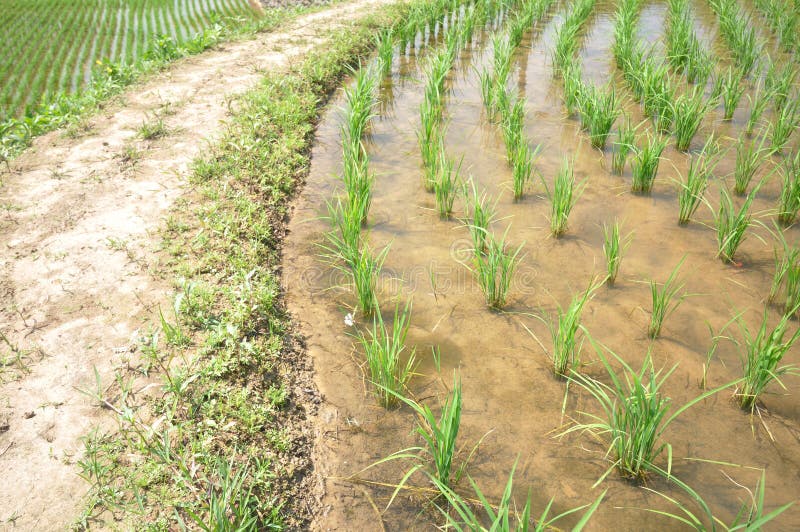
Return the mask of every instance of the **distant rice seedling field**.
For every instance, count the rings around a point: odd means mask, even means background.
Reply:
[[[130,63],[142,57],[157,39],[164,37],[180,42],[185,41],[222,19],[232,17],[251,18],[258,15],[247,0],[77,0],[73,1],[51,0],[4,0],[0,16],[0,95],[0,120],[24,114],[25,109],[40,101],[43,96],[60,92],[74,92],[87,83],[98,64]]]

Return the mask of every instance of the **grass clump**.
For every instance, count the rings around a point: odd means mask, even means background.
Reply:
[[[765,391],[768,385],[774,381],[778,382],[783,388],[781,377],[787,374],[798,374],[797,366],[789,364],[781,365],[783,357],[792,347],[800,335],[800,329],[786,337],[791,314],[797,311],[797,306],[781,317],[778,323],[771,330],[768,325],[768,314],[765,308],[761,323],[757,331],[753,334],[741,318],[736,318],[744,343],[745,351],[742,361],[743,379],[735,394],[738,402],[742,409],[753,411],[756,407],[758,400]]]
[[[619,222],[615,220],[614,224],[609,226],[604,224],[603,228],[604,236],[604,240],[603,249],[606,261],[606,278],[605,282],[610,286],[614,285],[618,276],[621,263],[624,252],[630,244],[632,237],[630,234],[622,239],[621,234]]]
[[[554,180],[552,188],[548,187],[546,182],[543,179],[547,194],[550,199],[551,205],[551,214],[550,219],[551,233],[554,237],[558,238],[564,234],[568,227],[568,219],[570,214],[581,194],[586,182],[575,183],[573,164],[570,161],[565,159],[559,171]]]
[[[665,318],[677,309],[677,308],[687,296],[678,294],[683,288],[685,283],[678,279],[678,273],[685,259],[685,256],[676,266],[672,271],[668,278],[660,288],[656,282],[652,280],[650,282],[652,301],[651,319],[648,328],[648,337],[652,339],[659,338]]]
[[[524,244],[515,249],[508,248],[505,241],[506,234],[500,240],[490,234],[486,238],[486,253],[476,253],[475,262],[475,271],[476,277],[485,297],[487,305],[493,309],[502,309],[506,304],[508,295],[515,270],[522,258],[521,254]]]
[[[634,157],[632,161],[632,191],[636,193],[647,194],[651,192],[658,169],[662,152],[666,148],[667,140],[658,136],[652,136],[648,134],[647,143],[642,147],[636,147]]]
[[[396,305],[392,326],[388,329],[380,312],[375,313],[372,326],[367,335],[359,331],[357,338],[364,351],[370,380],[375,386],[374,393],[381,405],[386,408],[390,408],[396,405],[399,397],[404,393],[407,384],[413,375],[416,365],[415,350],[411,349],[403,363],[404,354],[407,349],[405,342],[410,323],[411,307],[410,301],[402,311]]]

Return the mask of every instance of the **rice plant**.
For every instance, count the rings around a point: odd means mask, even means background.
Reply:
[[[371,68],[360,68],[354,72],[354,81],[353,85],[344,89],[344,93],[346,105],[345,114],[345,123],[343,127],[343,143],[358,143],[365,137],[369,122],[374,115],[373,110],[377,103],[376,91],[377,83],[377,77]]]
[[[512,158],[512,171],[513,193],[515,199],[521,199],[524,195],[527,184],[532,179],[534,162],[538,157],[541,148],[539,144],[532,150],[526,141],[518,143]]]
[[[457,452],[456,442],[460,427],[462,407],[462,395],[460,378],[454,373],[453,389],[443,403],[438,420],[428,405],[422,404],[396,393],[394,395],[414,411],[418,419],[415,431],[423,440],[423,445],[403,449],[394,453],[380,462],[399,459],[411,459],[418,462],[407,471],[389,503],[390,504],[398,492],[414,472],[427,469],[429,474],[441,485],[449,487],[458,480],[463,472],[463,466],[453,472],[453,461]]]
[[[490,503],[473,479],[469,478],[475,497],[464,498],[448,486],[443,484],[434,476],[430,476],[431,481],[447,502],[447,508],[433,502],[446,521],[445,529],[479,531],[514,532],[526,532],[531,529],[531,497],[529,493],[525,503],[520,510],[512,501],[513,487],[513,479],[517,464],[515,462],[498,505]],[[605,490],[593,503],[565,511],[550,518],[553,501],[549,502],[534,523],[533,532],[542,532],[553,530],[556,522],[568,516],[586,510],[571,531],[580,532],[588,522],[606,495]],[[473,508],[477,505],[472,501],[476,499],[481,502],[479,508],[483,514],[476,514]]]
[[[525,99],[518,96],[512,99],[514,103],[510,105],[507,112],[502,111],[501,131],[502,131],[506,148],[506,158],[509,164],[512,165],[519,145],[524,142],[525,101]],[[511,96],[508,101],[512,101]]]
[[[745,91],[745,87],[743,82],[744,74],[739,70],[729,66],[727,72],[721,76],[721,92],[720,96],[723,102],[724,116],[724,120],[731,120],[738,105]]]
[[[752,135],[755,127],[761,123],[761,118],[773,96],[772,92],[766,88],[765,84],[759,83],[753,95],[748,94],[747,96],[750,103],[750,111],[745,128],[746,135]]]
[[[743,196],[747,194],[747,190],[753,178],[764,161],[770,156],[772,149],[766,146],[767,130],[763,130],[759,140],[747,141],[744,133],[740,135],[736,149],[736,163],[734,173],[734,193],[739,196]]]
[[[348,208],[355,212],[359,213],[361,224],[366,223],[372,200],[372,189],[374,177],[368,170],[369,159],[360,140],[357,144],[349,143],[344,145],[343,170],[342,178],[345,185],[345,191],[347,196]]]
[[[631,241],[632,235],[630,234],[623,238],[621,237],[620,226],[619,222],[615,220],[614,224],[610,226],[605,224],[603,225],[604,235],[604,240],[603,249],[606,261],[606,283],[610,286],[614,285],[618,276],[622,258]]]
[[[612,126],[620,113],[619,103],[613,87],[610,83],[603,89],[599,89],[592,85],[586,86],[579,110],[584,128],[589,132],[591,143],[594,148],[604,149]]]
[[[377,50],[381,68],[380,67],[381,72],[384,76],[391,73],[393,55],[394,53],[394,35],[393,30],[390,28],[380,32],[376,38]]]
[[[505,241],[508,229],[500,240],[489,234],[486,238],[486,252],[482,254],[477,254],[475,258],[475,272],[477,280],[483,292],[488,306],[493,309],[502,309],[506,304],[514,273],[522,257],[523,243],[516,249],[509,248]]]
[[[632,163],[632,191],[636,193],[648,194],[651,192],[660,161],[661,155],[667,144],[667,139],[659,136],[652,136],[648,134],[647,143],[642,147],[635,147]]]
[[[784,105],[777,113],[772,124],[772,149],[777,153],[781,152],[786,145],[793,132],[800,127],[800,96],[791,102]]]
[[[776,325],[770,329],[768,325],[769,317],[765,307],[760,327],[753,334],[740,316],[736,318],[743,340],[745,351],[742,358],[743,379],[735,395],[742,409],[754,411],[758,400],[765,391],[769,384],[775,381],[782,387],[781,377],[787,374],[799,374],[796,366],[792,364],[781,365],[782,359],[800,336],[800,329],[786,337],[791,314],[797,311],[797,306],[791,312],[784,314]]]
[[[736,209],[732,199],[726,187],[720,188],[720,206],[715,218],[715,223],[717,231],[718,256],[723,262],[734,263],[734,257],[737,250],[746,237],[746,232],[751,224],[751,216],[749,209],[761,185],[760,183],[748,195],[740,209]]]
[[[465,222],[469,231],[473,245],[473,249],[476,255],[483,254],[487,248],[486,244],[489,231],[490,223],[495,219],[495,204],[490,204],[485,191],[479,195],[474,181],[470,181],[471,185],[471,193],[467,192],[467,210],[470,216]]]
[[[626,114],[625,117],[618,126],[617,133],[617,140],[614,142],[615,150],[612,156],[612,172],[617,175],[623,175],[628,156],[635,147],[635,137],[636,129],[631,125],[630,116]]]
[[[782,179],[782,185],[779,198],[778,215],[778,222],[785,226],[792,225],[795,221],[800,210],[800,151],[793,156],[785,159],[783,166]]]
[[[398,401],[398,396],[402,395],[408,382],[412,377],[416,366],[415,349],[409,349],[407,355],[406,337],[410,323],[411,305],[409,301],[402,310],[396,305],[391,328],[387,328],[380,311],[375,313],[372,326],[365,335],[362,331],[358,332],[357,338],[364,351],[370,380],[375,386],[374,393],[381,405],[386,408],[390,408],[396,405]]]
[[[704,200],[704,194],[708,186],[708,181],[718,160],[712,161],[706,153],[708,147],[713,140],[712,136],[706,144],[702,152],[698,155],[691,157],[685,181],[680,182],[680,188],[678,196],[679,204],[679,216],[678,221],[679,225],[686,225]]]
[[[555,317],[544,320],[550,332],[553,345],[551,354],[553,365],[553,371],[556,377],[565,378],[578,368],[580,361],[580,355],[583,343],[583,339],[579,333],[581,327],[581,314],[584,307],[599,286],[598,284],[573,297],[568,307],[564,310],[559,304]]]
[[[330,252],[328,257],[334,261],[340,261],[344,263],[352,263],[358,256],[361,246],[362,213],[359,205],[348,202],[342,202],[338,196],[334,202],[328,202],[328,219],[334,229],[327,234],[329,245],[325,248]]]
[[[436,178],[434,182],[434,192],[438,211],[441,218],[449,218],[452,214],[454,202],[460,187],[460,177],[461,161],[457,164],[442,151],[439,155],[436,173]]]
[[[758,39],[751,18],[739,7],[738,3],[727,0],[710,0],[710,4],[718,16],[720,23],[720,32],[727,42],[738,67],[744,75],[749,74],[762,52],[762,44]]]
[[[566,158],[561,167],[554,180],[552,188],[548,187],[546,181],[542,180],[551,203],[551,214],[550,218],[551,234],[557,238],[564,234],[568,227],[568,218],[583,190],[585,182],[577,183],[575,182],[573,165]]]
[[[437,176],[437,172],[440,155],[444,150],[444,146],[445,126],[438,120],[428,115],[428,111],[424,111],[420,130],[417,135],[420,148],[423,165],[423,187],[428,192],[433,192]]]
[[[562,74],[564,87],[564,101],[568,115],[572,116],[580,110],[582,102],[584,98],[584,94],[587,88],[582,79],[582,70],[579,62],[574,62],[569,64],[562,70]]]
[[[785,283],[786,286],[785,294],[786,298],[784,308],[785,312],[793,308],[800,303],[800,248],[788,244],[780,228],[776,228],[776,232],[779,241],[782,245],[780,250],[776,247],[774,250],[774,259],[775,269],[769,293],[767,299],[767,303],[772,303],[780,293]]]
[[[689,149],[691,142],[699,128],[704,117],[710,109],[710,104],[704,101],[703,88],[699,86],[695,86],[691,91],[681,94],[675,101],[673,108],[673,126],[676,139],[676,149],[684,152]]]
[[[371,316],[374,312],[379,310],[377,295],[377,282],[384,262],[389,250],[389,245],[375,255],[366,245],[362,245],[356,256],[352,258],[343,270],[350,276],[357,298],[357,308],[366,316]]]
[[[655,339],[660,335],[663,325],[664,320],[673,312],[674,312],[687,296],[683,294],[679,296],[678,294],[683,288],[685,283],[678,279],[678,273],[686,257],[683,257],[660,288],[656,282],[651,279],[650,283],[652,302],[651,320],[648,329],[648,338]]]
[[[789,102],[798,72],[796,65],[791,62],[787,62],[780,69],[776,63],[770,62],[764,81],[766,87],[771,95],[775,110],[780,111]]]
[[[644,358],[641,368],[637,373],[619,356],[612,351],[600,346],[589,336],[590,340],[610,380],[610,385],[580,373],[573,373],[569,378],[589,393],[599,404],[601,410],[600,414],[581,413],[588,421],[584,423],[577,423],[563,432],[561,436],[574,432],[588,432],[608,443],[607,456],[611,457],[612,463],[594,485],[600,484],[615,468],[624,477],[639,481],[645,480],[648,473],[657,469],[656,461],[663,451],[667,456],[667,471],[671,470],[672,447],[669,443],[660,441],[663,433],[676,418],[689,408],[728,385],[704,393],[670,412],[670,399],[664,396],[662,390],[664,384],[678,366],[656,372],[649,351]],[[622,367],[623,377],[618,376],[603,350],[607,351],[614,362]]]

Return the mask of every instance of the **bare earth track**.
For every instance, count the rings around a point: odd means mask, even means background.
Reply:
[[[95,367],[105,388],[111,381],[114,368],[126,365],[160,306],[168,307],[171,284],[153,274],[158,248],[156,234],[172,204],[184,193],[189,164],[224,131],[231,96],[239,95],[258,82],[262,71],[282,68],[324,40],[324,35],[343,21],[369,13],[372,7],[389,0],[356,0],[296,19],[287,27],[251,40],[222,45],[218,49],[183,61],[122,95],[122,99],[91,119],[81,138],[68,138],[60,131],[41,137],[0,176],[0,360],[20,359],[0,368],[0,502],[0,530],[61,530],[69,526],[80,510],[86,487],[75,467],[83,446],[81,440],[95,425],[112,425],[111,415],[80,390],[96,390]],[[140,126],[157,116],[164,120],[168,134],[148,142],[137,137]]]

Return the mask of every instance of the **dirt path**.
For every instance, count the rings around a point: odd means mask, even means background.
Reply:
[[[223,131],[229,112],[229,97],[244,92],[258,81],[263,70],[280,68],[321,42],[321,35],[341,22],[370,12],[372,7],[390,0],[357,0],[297,19],[284,30],[258,36],[255,40],[227,44],[214,51],[190,58],[123,95],[123,100],[90,121],[90,126],[80,138],[68,138],[58,131],[37,140],[33,147],[11,164],[11,174],[0,175],[0,331],[0,360],[19,357],[20,361],[0,366],[0,504],[0,529],[62,530],[76,518],[86,486],[76,467],[83,447],[81,439],[95,425],[113,426],[113,418],[80,389],[96,390],[95,367],[104,388],[111,383],[114,368],[124,366],[161,306],[169,307],[170,282],[153,276],[158,244],[156,233],[171,206],[184,191],[187,170],[192,160]],[[164,121],[168,134],[154,141],[144,141],[136,134],[144,122],[152,122],[157,115]]]

